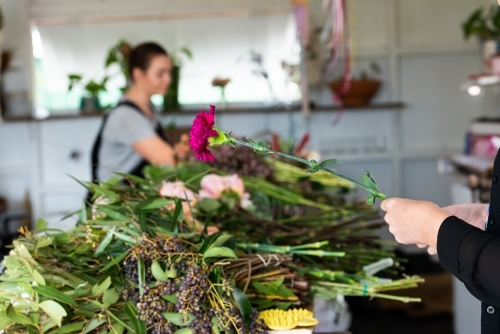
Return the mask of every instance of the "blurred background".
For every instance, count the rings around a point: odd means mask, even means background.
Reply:
[[[214,103],[218,109],[217,124],[235,135],[279,139],[284,147],[291,147],[308,137],[307,152],[322,159],[337,158],[345,162],[338,170],[356,179],[365,168],[373,174],[380,189],[388,195],[429,200],[443,206],[455,203],[488,201],[489,171],[500,133],[500,55],[500,17],[495,2],[484,0],[308,0],[0,0],[2,15],[0,35],[1,61],[0,182],[0,219],[3,245],[8,245],[20,227],[42,216],[54,227],[69,228],[75,221],[60,219],[81,207],[86,190],[70,177],[90,181],[90,151],[104,113],[117,102],[127,84],[124,62],[131,47],[144,41],[154,41],[164,46],[174,59],[173,80],[167,96],[154,96],[152,100],[173,143],[189,128],[195,113]],[[438,261],[415,247],[401,247],[397,250],[410,260],[408,267],[411,273],[429,275],[423,296],[424,302],[416,306],[355,300],[349,301],[353,314],[352,333],[399,333],[402,327],[408,333],[479,333],[479,303],[439,267]],[[381,237],[391,239],[386,230],[380,230]]]

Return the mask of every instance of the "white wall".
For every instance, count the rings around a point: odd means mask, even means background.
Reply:
[[[7,70],[2,81],[4,86],[4,90],[8,98],[7,113],[19,115],[30,111],[32,98],[32,84],[33,80],[32,75],[32,64],[31,41],[29,23],[28,8],[29,0],[0,0],[0,5],[2,9],[4,17],[4,27],[2,31],[3,40],[0,44],[1,49],[13,52],[13,58],[10,66]]]

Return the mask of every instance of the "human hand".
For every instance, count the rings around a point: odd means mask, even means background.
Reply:
[[[464,204],[460,204],[443,207],[444,210],[473,226],[474,226],[484,231],[486,221],[488,217],[488,204],[466,203]]]
[[[416,244],[421,247],[425,247],[429,246],[435,248],[437,244],[437,236],[440,226],[445,219],[451,215],[450,213],[431,202],[399,198],[390,198],[385,200],[381,204],[381,209],[386,211],[385,219],[389,226],[389,231],[394,235],[397,242],[404,244]]]

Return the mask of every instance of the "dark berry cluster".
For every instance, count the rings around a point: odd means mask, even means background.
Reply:
[[[209,164],[212,166],[229,174],[237,174],[241,176],[252,176],[262,178],[272,182],[273,176],[273,169],[266,161],[263,155],[255,154],[251,148],[243,147],[238,147],[238,149],[234,149],[224,144],[223,146],[215,147],[211,150],[215,160]]]
[[[179,312],[184,313],[190,312],[193,309],[199,308],[206,300],[206,293],[208,289],[208,275],[200,269],[202,268],[192,266],[188,269],[186,274],[181,281],[177,293],[177,300],[176,308]]]
[[[150,238],[144,235],[141,242],[130,249],[130,255],[123,263],[124,275],[129,285],[123,289],[122,293],[124,300],[132,300],[136,305],[138,312],[137,318],[148,325],[148,333],[157,334],[170,334],[185,326],[191,329],[193,333],[206,334],[212,334],[214,323],[212,319],[216,318],[226,332],[233,332],[241,334],[258,333],[267,333],[266,327],[258,318],[257,311],[252,316],[252,323],[248,333],[242,315],[232,300],[232,284],[224,278],[219,290],[222,294],[221,298],[225,307],[215,308],[210,296],[210,283],[207,268],[203,263],[198,263],[197,258],[188,255],[187,244],[175,237],[160,235]],[[165,282],[156,281],[151,273],[151,265],[155,260],[165,265],[165,273],[174,270],[174,275]],[[183,322],[190,321],[181,328],[163,317],[163,312],[173,312],[186,315],[179,321]],[[146,275],[145,280],[141,287],[143,292],[140,296],[138,263],[140,259],[144,264]],[[166,296],[176,296],[176,302]]]

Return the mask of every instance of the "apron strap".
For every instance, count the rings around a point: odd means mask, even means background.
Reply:
[[[104,116],[104,117],[100,128],[92,149],[91,156],[91,172],[92,182],[98,184],[97,170],[99,165],[99,154],[102,143],[102,136],[108,117],[109,113]],[[146,166],[150,163],[142,159],[137,166],[132,169],[128,174],[139,176],[143,177],[142,170]],[[142,116],[146,117],[139,107],[133,102],[129,100],[125,100],[118,103],[115,108],[122,106],[127,106],[141,114]],[[163,140],[167,143],[167,139],[159,121],[158,121],[155,128],[155,133]],[[87,197],[87,201],[90,203],[91,196],[90,193]]]

